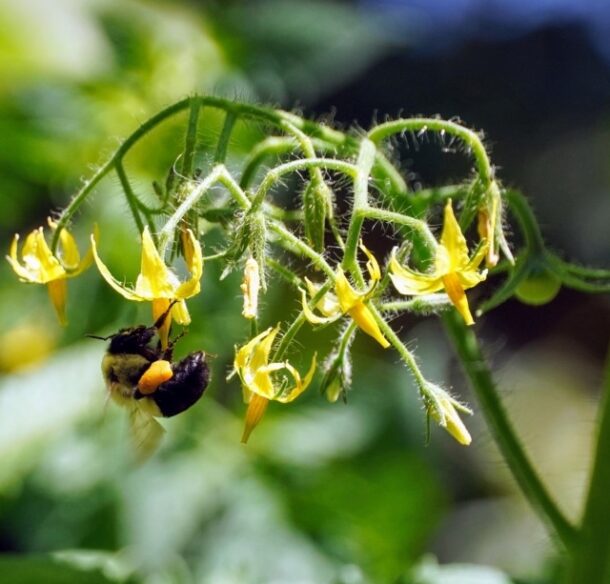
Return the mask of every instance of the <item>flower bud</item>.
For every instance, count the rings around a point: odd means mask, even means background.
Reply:
[[[243,309],[242,313],[245,318],[249,319],[253,319],[257,317],[258,309],[258,297],[260,286],[260,282],[259,267],[257,261],[250,257],[246,262],[244,270],[244,276],[241,288],[243,295]]]

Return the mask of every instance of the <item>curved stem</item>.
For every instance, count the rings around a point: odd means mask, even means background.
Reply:
[[[367,207],[359,211],[365,218],[376,219],[409,227],[420,234],[425,242],[430,251],[434,251],[437,247],[437,242],[429,228],[428,224],[424,221],[400,213],[372,207]]]
[[[379,125],[368,133],[368,138],[376,144],[393,134],[416,131],[432,131],[452,135],[463,141],[471,150],[476,162],[478,173],[486,188],[490,185],[495,175],[486,150],[480,138],[477,133],[457,123],[433,118],[412,118],[392,121]]]
[[[569,549],[575,540],[576,532],[552,499],[539,477],[514,430],[498,394],[491,374],[472,328],[467,327],[456,311],[449,311],[442,316],[443,323],[478,399],[479,403],[494,439],[515,479],[528,500],[556,540]]]
[[[348,176],[353,177],[357,171],[356,167],[352,164],[337,159],[317,158],[309,158],[307,159],[300,159],[285,163],[278,166],[267,172],[258,189],[252,202],[253,209],[258,209],[271,189],[284,175],[303,170],[308,170],[312,168],[321,168],[338,171]]]

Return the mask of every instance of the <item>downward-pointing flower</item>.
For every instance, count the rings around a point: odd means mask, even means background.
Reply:
[[[465,290],[475,286],[486,278],[487,270],[477,271],[487,252],[487,244],[484,240],[470,260],[467,244],[455,217],[450,199],[445,206],[444,215],[444,223],[440,243],[437,247],[434,268],[431,273],[420,273],[400,264],[396,257],[396,249],[393,250],[390,265],[390,276],[394,285],[400,294],[413,295],[429,294],[444,289],[453,303],[464,319],[467,325],[474,324],[465,293]]]
[[[287,361],[281,362],[269,363],[270,352],[275,338],[279,331],[279,324],[274,328],[270,328],[255,337],[241,348],[236,349],[236,354],[234,362],[234,369],[241,381],[243,390],[244,400],[248,405],[242,442],[246,443],[253,430],[260,421],[270,400],[286,403],[291,402],[307,389],[313,377],[316,366],[316,356],[314,355],[310,368],[303,379],[297,370]],[[282,370],[286,371],[292,379],[294,384],[290,389],[286,389],[283,384],[277,385],[277,375]]]
[[[382,347],[387,348],[389,343],[382,333],[371,311],[366,303],[372,295],[381,277],[379,265],[375,257],[362,243],[360,247],[368,258],[367,267],[370,279],[368,289],[362,292],[355,291],[340,266],[337,270],[335,281],[335,293],[328,292],[317,302],[315,307],[323,316],[316,315],[309,307],[306,292],[301,289],[303,312],[307,320],[313,324],[327,324],[337,320],[347,313],[359,327],[367,334],[375,339]],[[318,293],[320,286],[306,279],[309,294],[313,297]]]
[[[448,432],[461,444],[465,446],[469,445],[472,439],[458,412],[472,415],[472,411],[450,395],[443,389],[435,384],[429,383],[426,386],[426,393],[424,398],[429,415],[442,427]]]
[[[26,238],[21,253],[21,262],[18,258],[18,248],[19,234],[15,235],[11,245],[7,259],[22,282],[46,284],[51,299],[61,324],[66,325],[66,308],[67,288],[66,279],[78,275],[92,263],[93,257],[91,248],[81,260],[77,245],[72,235],[64,227],[59,234],[59,242],[56,254],[53,254],[45,239],[43,227],[33,230]],[[51,229],[55,232],[57,225],[50,218],[48,222]],[[94,240],[98,231],[91,237]]]
[[[190,317],[184,300],[200,293],[200,281],[203,270],[203,260],[201,247],[191,230],[187,230],[183,240],[184,258],[191,277],[182,283],[171,269],[167,266],[157,250],[147,227],[145,227],[142,236],[141,268],[134,289],[125,286],[115,279],[98,255],[95,239],[92,236],[93,254],[98,268],[101,274],[111,287],[128,300],[152,302],[153,319],[156,321],[162,314],[166,313],[173,302],[170,312],[159,332],[163,347],[167,345],[167,340],[172,317],[180,324],[190,324]]]

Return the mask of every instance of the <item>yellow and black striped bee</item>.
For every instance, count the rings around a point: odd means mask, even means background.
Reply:
[[[168,314],[169,310],[150,327],[144,325],[123,329],[107,337],[94,337],[110,341],[107,351],[102,361],[102,372],[111,399],[121,406],[129,410],[131,427],[138,458],[145,458],[156,449],[163,434],[163,428],[155,418],[175,416],[193,406],[202,396],[209,382],[210,374],[204,351],[193,352],[178,362],[172,362],[174,345],[182,335],[171,341],[165,349],[161,348],[158,332]]]

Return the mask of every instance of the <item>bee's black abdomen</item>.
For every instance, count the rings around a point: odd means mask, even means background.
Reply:
[[[169,417],[179,414],[194,405],[201,397],[209,382],[209,369],[205,359],[205,355],[202,351],[192,353],[178,363],[173,366],[173,377],[159,386],[151,396],[165,417]]]

